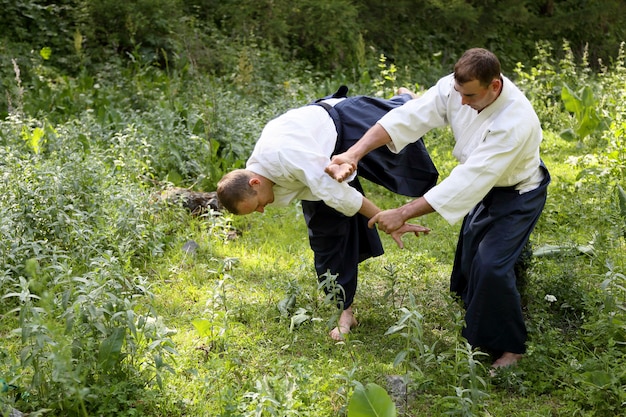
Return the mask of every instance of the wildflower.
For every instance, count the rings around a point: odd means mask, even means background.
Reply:
[[[545,301],[546,301],[550,303],[553,303],[557,301],[557,299],[554,295],[548,294],[544,297]]]

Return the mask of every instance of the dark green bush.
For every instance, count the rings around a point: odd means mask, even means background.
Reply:
[[[358,39],[362,27],[358,20],[357,9],[351,2],[344,0],[328,2],[322,2],[311,0],[276,0],[272,1],[244,0],[229,0],[218,2],[207,0],[194,0],[187,3],[186,8],[198,18],[218,28],[230,38],[244,40],[248,38],[261,39],[268,45],[274,47],[282,53],[285,59],[295,59],[306,60],[318,67],[327,70],[353,66],[357,63]]]
[[[123,55],[129,55],[138,54],[137,58],[150,62],[158,62],[163,65],[174,51],[173,37],[181,25],[181,9],[179,0],[129,0],[121,2],[112,0],[85,0],[84,4],[89,16],[89,26],[84,30],[93,36],[94,48],[93,53],[97,58],[99,49],[112,50]]]
[[[87,18],[83,9],[84,0],[68,0],[54,1],[38,0],[30,1],[0,0],[0,26],[2,30],[0,37],[0,46],[5,43],[12,46],[7,52],[20,52],[25,53],[31,50],[37,52],[45,47],[50,48],[52,53],[50,59],[53,64],[67,69],[71,68],[75,69],[76,55],[74,40],[75,33],[85,23]]]
[[[518,62],[529,63],[534,54],[535,42],[546,40],[557,50],[565,38],[578,59],[588,50],[591,66],[599,68],[598,59],[608,62],[626,36],[626,4],[618,0],[581,2],[574,0],[531,0],[526,2],[486,0],[460,1],[418,0],[378,1],[366,0],[356,3],[348,1],[278,0],[189,0],[132,0],[128,1],[66,0],[60,2],[0,0],[0,25],[4,28],[1,41],[20,46],[22,52],[50,47],[52,64],[75,69],[92,62],[106,62],[115,54],[127,58],[155,63],[164,66],[188,65],[192,61],[210,63],[203,68],[226,70],[234,64],[225,57],[232,54],[224,44],[232,41],[247,46],[250,39],[261,49],[273,48],[287,60],[305,60],[328,74],[336,70],[363,69],[364,55],[373,53],[374,58],[384,53],[392,62],[418,67],[425,61],[435,59],[445,68],[450,68],[460,53],[470,47],[485,46],[498,54],[506,70],[512,70]]]

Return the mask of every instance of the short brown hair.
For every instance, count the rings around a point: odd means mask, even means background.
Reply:
[[[254,173],[244,169],[237,169],[226,174],[220,179],[217,185],[217,195],[220,202],[228,211],[234,214],[238,214],[237,206],[241,201],[254,196],[258,193],[249,185],[249,180],[253,177]]]
[[[461,85],[472,80],[478,80],[482,87],[486,87],[495,79],[500,77],[501,73],[501,65],[496,55],[486,49],[480,48],[473,48],[466,51],[456,63],[454,69],[454,77],[457,83]]]

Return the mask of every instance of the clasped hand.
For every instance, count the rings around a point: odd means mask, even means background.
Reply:
[[[368,225],[371,228],[378,224],[379,229],[390,235],[402,250],[404,247],[401,237],[406,233],[412,233],[418,238],[420,233],[429,234],[431,229],[420,225],[405,223],[405,222],[401,215],[400,210],[396,209],[392,209],[379,212],[369,220]]]
[[[404,247],[401,237],[406,233],[413,233],[418,237],[420,233],[427,234],[431,231],[428,227],[407,223],[406,224],[398,209],[380,211],[369,220],[368,225],[371,228],[378,224],[379,229],[391,235],[391,236],[400,248]],[[357,162],[345,152],[333,156],[329,165],[325,168],[325,172],[337,181],[340,182],[347,180],[356,170]]]
[[[343,153],[333,156],[329,165],[325,168],[325,172],[337,181],[342,182],[347,179],[356,171],[357,165],[355,161],[348,157]]]
[[[422,226],[408,223],[404,223],[401,227],[390,233],[389,233],[394,240],[397,244],[399,248],[403,249],[404,247],[403,243],[401,239],[402,235],[406,233],[414,233],[418,238],[420,233],[427,234],[431,231],[429,228]]]
[[[403,218],[399,209],[390,209],[379,212],[375,215],[369,220],[368,225],[371,228],[377,225],[379,229],[389,234],[393,233],[395,231],[405,224],[406,219]]]

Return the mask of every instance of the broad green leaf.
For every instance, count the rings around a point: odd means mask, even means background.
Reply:
[[[361,385],[357,386],[350,400],[348,407],[348,417],[395,417],[397,412],[395,405],[385,389],[374,383],[369,383],[365,388]]]
[[[584,245],[575,246],[561,245],[543,245],[533,251],[533,256],[538,257],[546,257],[560,255],[564,256],[568,256],[585,255],[594,256],[594,249],[592,246]]]
[[[396,356],[393,363],[393,366],[396,367],[400,366],[405,360],[409,352],[406,350],[401,350]]]
[[[126,331],[125,328],[118,327],[113,330],[112,334],[101,343],[98,354],[98,361],[105,370],[112,369],[116,364],[120,356]]]
[[[565,140],[568,141],[574,141],[578,139],[578,137],[571,127],[560,132],[560,137]]]
[[[43,47],[40,51],[40,56],[45,60],[49,60],[51,56],[52,51],[50,47]]]
[[[579,117],[579,126],[577,132],[580,138],[583,138],[593,132],[599,127],[600,121],[597,115],[594,107],[585,107],[582,113]]]
[[[561,97],[567,111],[574,113],[577,115],[582,112],[582,105],[581,101],[571,89],[564,83],[561,93]]]
[[[205,124],[203,119],[199,118],[198,119],[194,124],[192,129],[192,133],[196,135],[203,135],[205,132]]]
[[[207,337],[205,336],[209,336],[212,334],[211,330],[212,324],[209,320],[205,319],[193,319],[192,324],[195,328],[200,336]]]
[[[591,372],[586,372],[582,374],[583,380],[597,387],[604,387],[614,382],[614,378],[613,374],[602,371],[589,371]]]
[[[593,92],[593,91],[590,86],[585,86],[582,91],[582,103],[583,107],[588,108],[594,108],[595,110],[596,102],[595,98]]]
[[[279,310],[281,315],[287,317],[295,305],[296,301],[296,296],[293,294],[289,294],[281,300],[279,302],[277,305],[278,310]]]
[[[404,324],[397,325],[399,324],[397,324],[392,326],[385,332],[385,335],[388,335],[396,333],[406,328],[408,326]]]
[[[293,331],[294,328],[307,321],[310,319],[310,315],[307,314],[307,310],[303,308],[299,308],[294,314],[291,318],[290,331]]]
[[[183,180],[182,175],[175,170],[173,169],[168,172],[166,179],[169,182],[177,186],[181,184]]]

